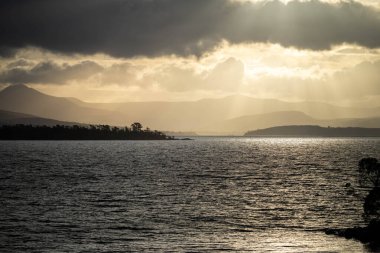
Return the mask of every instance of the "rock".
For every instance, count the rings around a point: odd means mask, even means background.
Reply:
[[[347,238],[348,239],[354,239],[358,240],[363,243],[367,243],[369,244],[371,248],[379,248],[380,246],[380,221],[378,220],[372,220],[367,227],[358,227],[343,229],[326,229],[324,230],[326,234],[330,235],[334,235]]]

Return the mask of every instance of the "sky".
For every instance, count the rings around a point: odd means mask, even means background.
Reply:
[[[289,101],[321,101],[343,105],[371,107],[380,105],[380,0],[307,0],[303,1],[257,0],[86,0],[79,1],[69,0],[1,0],[0,5],[0,87],[22,83],[51,95],[77,98],[90,102],[159,101],[185,101],[221,97],[237,94],[260,98],[274,98]]]

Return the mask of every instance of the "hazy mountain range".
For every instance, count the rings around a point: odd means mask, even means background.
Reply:
[[[0,110],[4,110],[0,114],[0,122],[4,122],[7,115],[4,111],[19,113],[13,115],[12,122],[17,122],[17,118],[21,119],[41,118],[37,122],[45,118],[53,124],[54,120],[69,124],[76,122],[88,124],[107,124],[120,126],[129,125],[133,122],[137,121],[151,128],[166,131],[191,131],[200,133],[223,134],[241,134],[250,130],[283,125],[311,125],[352,127],[380,127],[380,108],[357,108],[341,107],[325,103],[313,102],[288,102],[271,99],[259,99],[242,96],[231,96],[219,99],[206,99],[189,102],[138,102],[116,103],[87,103],[74,98],[66,98],[50,96],[23,85],[12,85],[0,91]]]
[[[0,125],[8,125],[21,124],[42,125],[50,126],[61,125],[72,125],[79,124],[76,122],[68,122],[51,119],[43,118],[28,114],[0,110]]]

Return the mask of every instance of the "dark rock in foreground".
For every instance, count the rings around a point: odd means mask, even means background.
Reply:
[[[366,227],[358,227],[343,229],[326,229],[324,230],[326,234],[339,236],[349,239],[355,239],[368,245],[370,249],[380,253],[380,164],[376,158],[367,157],[360,160],[358,165],[360,177],[359,178],[359,182],[362,187],[373,187],[368,193],[364,200],[363,208],[366,221],[370,221]],[[349,182],[345,187],[350,187]]]
[[[374,249],[380,249],[380,221],[372,220],[367,227],[358,227],[343,229],[325,229],[325,233],[329,235],[334,235],[347,238],[348,239],[354,239],[358,240],[363,243],[369,244],[370,247]]]

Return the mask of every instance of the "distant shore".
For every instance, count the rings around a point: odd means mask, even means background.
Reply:
[[[244,136],[251,137],[380,137],[380,128],[370,128],[348,127],[326,127],[307,125],[296,125],[292,126],[281,126],[255,130],[245,133]]]
[[[78,125],[68,126],[59,125],[53,126],[15,125],[6,125],[0,126],[0,140],[174,140],[174,137],[168,136],[161,132],[148,129],[142,129],[142,125],[138,123],[133,123],[131,128],[125,127],[124,128],[112,127],[108,125],[101,125],[79,126]]]

